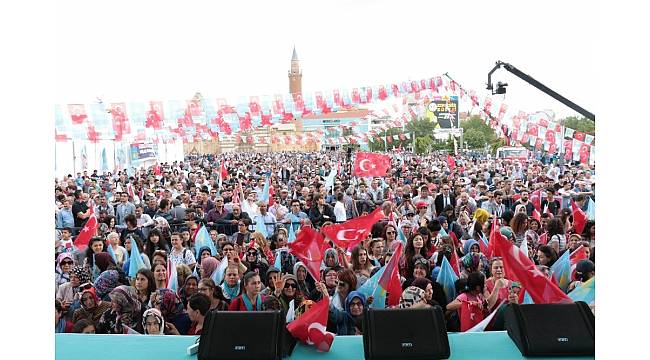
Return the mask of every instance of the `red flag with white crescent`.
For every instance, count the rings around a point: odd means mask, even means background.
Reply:
[[[324,352],[328,352],[336,335],[326,330],[330,303],[329,297],[326,296],[312,306],[302,315],[297,319],[289,323],[286,327],[290,334],[295,338],[306,344],[314,345],[318,351]]]
[[[320,281],[320,267],[321,263],[324,259],[324,252],[327,245],[323,237],[320,233],[309,227],[303,227],[298,233],[295,240],[287,245],[291,253],[304,263],[308,271],[316,281]]]
[[[326,226],[321,229],[322,233],[340,247],[344,249],[348,249],[353,247],[365,239],[370,230],[374,224],[381,220],[384,216],[379,207],[371,213],[365,216],[358,217],[340,224],[335,224]]]
[[[390,157],[387,155],[378,154],[367,152],[357,152],[354,167],[354,174],[357,176],[385,176],[390,166]]]
[[[82,252],[88,245],[91,238],[96,235],[96,231],[98,227],[98,222],[96,217],[93,213],[82,229],[79,234],[74,241],[74,246],[78,248]]]

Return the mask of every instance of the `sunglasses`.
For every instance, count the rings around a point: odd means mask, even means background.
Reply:
[[[297,285],[294,283],[287,283],[284,285],[284,289],[292,288],[297,289]]]
[[[385,233],[387,234],[394,234],[396,233],[392,231],[388,231],[388,232]]]
[[[61,265],[73,265],[73,262],[71,261],[65,261],[61,262]]]
[[[252,256],[257,256],[258,253],[256,252],[248,252],[247,255]]]

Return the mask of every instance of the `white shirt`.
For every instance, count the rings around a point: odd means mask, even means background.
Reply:
[[[334,213],[336,217],[336,221],[339,222],[344,222],[347,220],[345,207],[343,203],[339,201],[337,201],[334,207]]]

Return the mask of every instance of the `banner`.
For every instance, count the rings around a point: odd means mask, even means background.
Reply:
[[[131,156],[131,162],[144,161],[142,160],[157,159],[157,145],[152,143],[137,143],[135,144],[131,144],[130,152]]]
[[[430,121],[438,123],[437,127],[445,129],[454,128],[459,128],[458,109],[458,96],[446,97],[436,97],[426,105],[426,115]]]

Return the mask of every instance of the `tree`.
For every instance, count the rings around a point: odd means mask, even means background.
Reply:
[[[583,117],[570,116],[559,121],[564,124],[565,127],[573,129],[577,131],[586,133],[591,135],[595,135],[595,122]]]
[[[494,151],[497,147],[502,146],[503,142],[497,139],[496,132],[486,124],[484,120],[477,115],[473,115],[468,120],[461,122],[461,126],[464,132],[463,134],[464,138],[470,148],[477,149],[484,149],[486,142]]]

